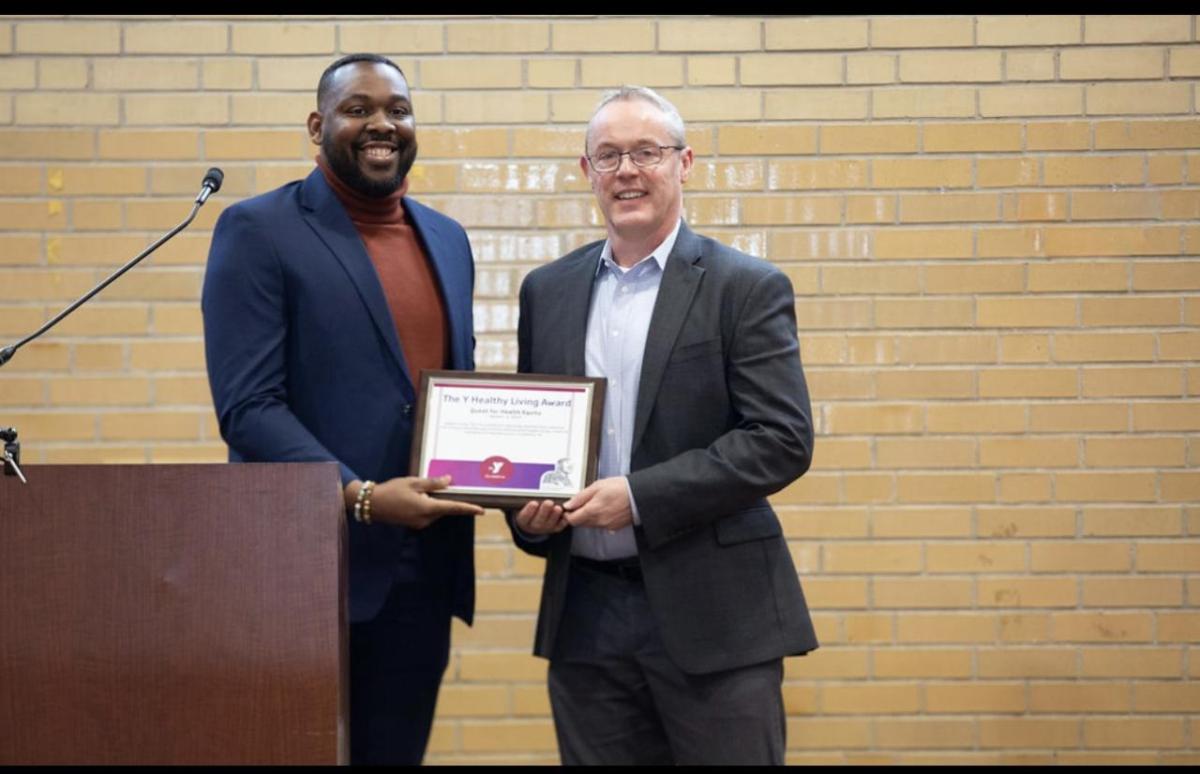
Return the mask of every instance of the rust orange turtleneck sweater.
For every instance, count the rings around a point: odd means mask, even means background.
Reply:
[[[448,366],[448,337],[444,302],[430,262],[413,228],[406,218],[401,200],[408,187],[407,179],[397,191],[385,198],[366,197],[346,186],[332,171],[323,157],[318,153],[317,164],[338,199],[345,208],[361,238],[378,275],[413,383],[417,384],[421,369],[442,369]]]

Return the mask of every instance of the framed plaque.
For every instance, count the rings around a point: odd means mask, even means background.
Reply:
[[[522,506],[531,499],[565,501],[595,480],[606,380],[601,378],[552,375],[422,370],[418,395],[411,458],[411,475],[425,477],[452,476],[450,487],[431,494],[490,507],[512,508]]]

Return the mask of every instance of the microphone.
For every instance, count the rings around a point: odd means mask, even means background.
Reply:
[[[219,191],[223,181],[223,171],[216,167],[208,169],[202,182],[202,188],[195,201],[196,203],[201,205],[207,200],[210,195]]]
[[[209,168],[203,179],[201,190],[195,200],[193,208],[187,218],[162,237],[153,243],[142,252],[85,294],[32,334],[13,345],[0,350],[0,367],[11,359],[18,349],[39,337],[154,251],[189,225],[195,218],[200,208],[211,195],[219,190],[223,181],[223,172],[218,168]]]

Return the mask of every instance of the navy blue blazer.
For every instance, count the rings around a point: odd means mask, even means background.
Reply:
[[[381,481],[408,474],[416,395],[380,282],[358,232],[318,168],[305,179],[227,207],[215,226],[202,293],[206,359],[215,409],[231,461],[337,461],[344,484],[356,479]],[[473,517],[449,517],[420,530],[348,520],[350,621],[372,620],[395,582],[429,581],[448,591],[452,612],[470,623],[474,604]],[[404,209],[431,261],[447,312],[451,369],[473,370],[473,258],[466,235],[459,223],[406,197]],[[266,515],[283,520],[287,513]]]

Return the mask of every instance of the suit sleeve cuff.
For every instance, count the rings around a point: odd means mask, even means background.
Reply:
[[[623,479],[626,485],[631,511],[633,524],[637,526],[641,526],[641,521],[640,516],[634,496],[630,485],[628,476],[624,476]]]
[[[517,536],[523,541],[527,543],[534,544],[543,542],[549,538],[549,534],[530,534],[525,532],[516,524],[514,519],[512,527]]]

